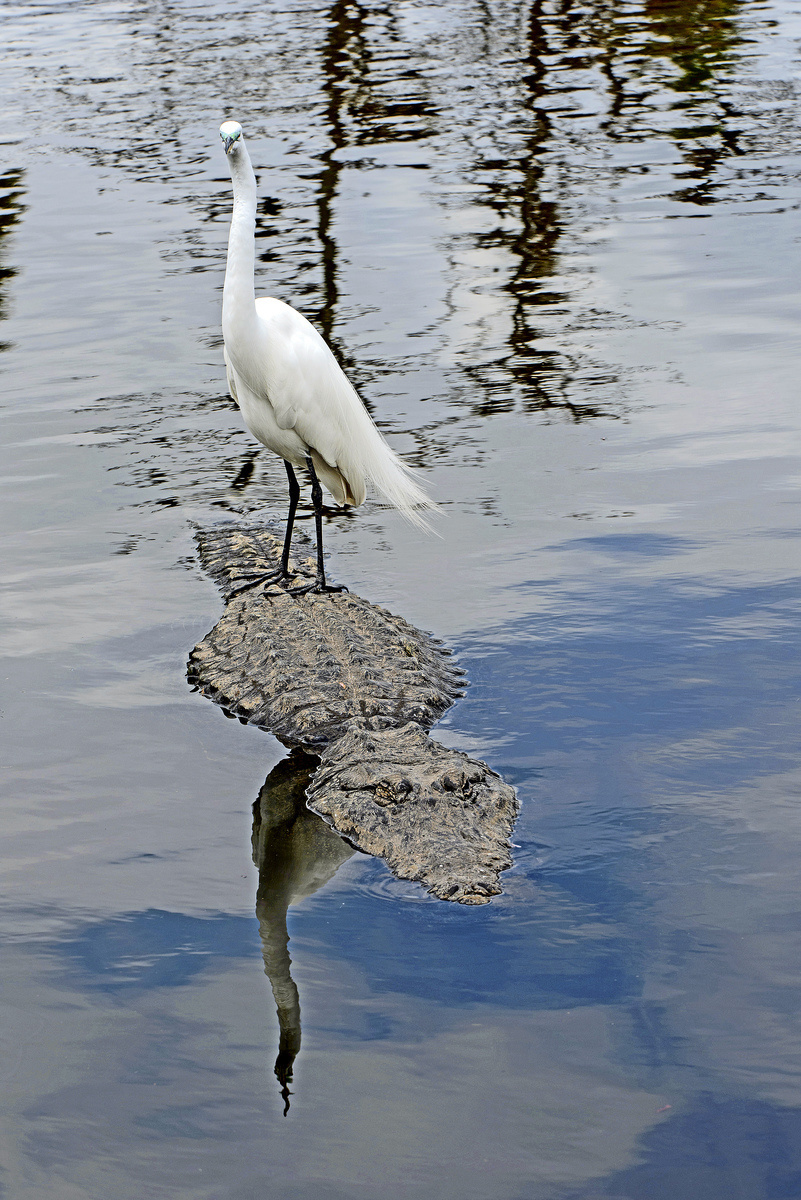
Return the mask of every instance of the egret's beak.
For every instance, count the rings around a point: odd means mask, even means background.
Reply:
[[[226,155],[229,153],[231,147],[234,143],[236,139],[229,137],[223,137],[223,143]]]

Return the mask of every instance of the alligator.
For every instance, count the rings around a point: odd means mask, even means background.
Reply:
[[[448,648],[438,639],[350,591],[299,591],[316,576],[312,557],[292,561],[292,583],[248,586],[278,568],[283,542],[266,527],[230,523],[196,530],[201,565],[222,590],[226,604],[222,618],[191,652],[186,673],[191,685],[232,717],[273,734],[286,747],[314,756],[318,762],[306,789],[306,803],[356,849],[383,859],[398,878],[417,881],[436,897],[465,904],[484,904],[500,892],[499,875],[512,866],[510,836],[520,807],[515,791],[483,762],[432,740],[428,731],[464,692],[466,680]]]

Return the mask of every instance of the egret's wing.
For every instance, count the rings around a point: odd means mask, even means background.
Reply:
[[[364,500],[366,479],[413,523],[426,526],[419,510],[435,506],[386,443],[322,337],[300,313],[276,299],[261,298],[255,304],[259,325],[254,345],[245,348],[253,370],[243,376],[237,361],[237,379],[256,379],[254,395],[266,401],[275,424],[282,431],[291,431],[309,451],[320,479],[340,503],[360,504]],[[280,448],[276,451],[297,462]]]
[[[292,429],[330,465],[336,468],[344,456],[349,442],[358,437],[360,425],[370,421],[365,409],[322,337],[300,313],[279,301],[265,298],[256,301],[257,312],[264,327],[269,368],[267,391],[279,428]]]
[[[230,394],[235,403],[239,404],[236,388],[235,378],[228,354],[224,346],[223,353],[226,370],[227,383]]]

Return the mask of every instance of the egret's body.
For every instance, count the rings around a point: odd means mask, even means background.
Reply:
[[[239,124],[225,121],[220,130],[230,168],[234,199],[223,298],[222,322],[228,387],[249,429],[261,443],[285,460],[290,489],[290,507],[281,568],[276,577],[287,577],[291,534],[299,491],[293,468],[306,466],[310,470],[316,522],[318,561],[316,588],[326,588],[322,556],[321,481],[339,504],[360,505],[365,498],[368,480],[411,521],[426,526],[419,509],[435,507],[381,435],[322,337],[300,313],[276,298],[254,298],[256,180]]]

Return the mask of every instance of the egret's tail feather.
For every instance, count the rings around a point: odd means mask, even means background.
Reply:
[[[433,532],[430,522],[425,514],[439,511],[438,506],[415,480],[413,469],[404,464],[386,445],[388,457],[379,464],[372,463],[368,475],[370,482],[385,500],[399,511],[405,519],[417,527],[429,532]]]
[[[332,427],[340,435],[330,443],[325,454],[324,469],[336,476],[330,483],[318,467],[315,452],[323,458],[319,444],[311,453],[319,476],[339,502],[360,505],[365,499],[365,485],[370,484],[388,504],[398,509],[408,521],[419,528],[431,531],[431,526],[424,513],[436,511],[437,507],[414,477],[416,473],[396,455],[374,423],[359,397],[343,377],[345,387],[328,395],[329,413],[333,416]]]

